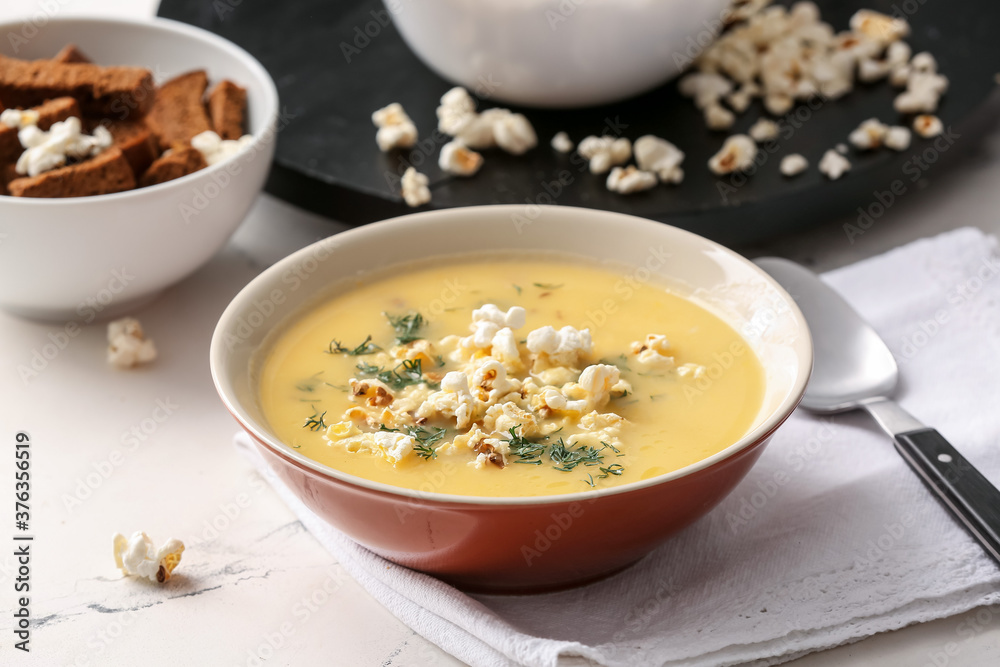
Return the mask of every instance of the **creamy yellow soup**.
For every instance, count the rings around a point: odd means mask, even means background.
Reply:
[[[662,475],[702,460],[736,442],[750,429],[763,401],[763,371],[753,352],[734,330],[708,310],[658,284],[636,280],[629,271],[548,255],[516,259],[498,255],[410,268],[354,281],[273,335],[260,371],[260,401],[267,420],[278,438],[311,459],[356,476],[406,488],[452,494],[507,497],[562,494],[614,486]]]

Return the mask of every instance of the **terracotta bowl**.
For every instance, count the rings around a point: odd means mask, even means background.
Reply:
[[[705,514],[730,493],[759,457],[769,439],[799,403],[812,367],[812,346],[806,323],[792,299],[771,278],[746,259],[713,242],[677,228],[626,215],[571,207],[487,206],[414,214],[348,231],[313,244],[268,268],[237,295],[220,319],[211,346],[211,371],[223,402],[254,441],[273,470],[311,510],[356,541],[393,562],[431,574],[469,590],[521,592],[565,587],[605,576],[634,563],[679,530]],[[681,294],[696,299],[741,332],[761,360],[766,372],[765,402],[751,429],[725,450],[700,462],[662,476],[617,487],[557,496],[508,498],[458,496],[439,493],[430,482],[421,490],[403,489],[353,476],[313,461],[278,440],[264,417],[258,399],[257,380],[269,333],[326,294],[341,280],[420,256],[459,255],[485,248],[516,251],[550,249],[634,266],[636,280],[661,279]],[[724,372],[724,358],[707,375]]]

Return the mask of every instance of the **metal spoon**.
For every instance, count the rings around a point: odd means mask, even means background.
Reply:
[[[941,501],[995,560],[1000,564],[1000,492],[934,429],[924,425],[890,399],[897,385],[898,369],[892,354],[877,333],[833,290],[807,269],[793,262],[778,258],[761,258],[754,261],[792,295],[807,320],[814,342],[814,369],[800,405],[813,412],[834,413],[860,408],[865,409],[894,440],[896,449]]]

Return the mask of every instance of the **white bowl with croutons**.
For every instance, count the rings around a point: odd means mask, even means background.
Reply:
[[[235,139],[225,154],[193,150],[166,129],[175,119],[162,117],[150,140],[152,164],[163,168],[154,176],[146,161],[138,165],[129,153],[130,176],[123,167],[121,179],[108,178],[110,193],[76,197],[71,181],[79,176],[70,172],[62,180],[50,175],[25,173],[34,160],[20,160],[28,149],[18,130],[20,169],[13,163],[0,166],[9,175],[3,184],[23,196],[0,195],[0,309],[30,318],[89,321],[111,317],[148,300],[205,264],[223,246],[245,217],[269,173],[278,125],[278,95],[273,81],[261,64],[243,49],[207,31],[165,19],[143,21],[103,18],[52,18],[25,40],[2,40],[0,56],[25,61],[50,60],[68,44],[73,44],[96,65],[148,68],[156,86],[191,70],[206,70],[209,90],[227,80],[246,90],[243,120],[223,122],[222,101],[218,112],[203,99],[210,131],[227,124],[230,135],[240,123],[245,136],[237,147]],[[77,68],[71,76],[88,81],[94,96],[79,99],[85,134],[101,145],[101,131],[95,125],[140,120],[139,110],[149,105],[143,86],[98,105],[98,75]],[[0,102],[10,107],[28,107],[38,90],[5,84],[5,72],[22,74],[25,66],[0,57]],[[120,164],[117,147],[104,144],[92,153],[76,155],[66,151],[67,161],[62,170],[102,158]],[[22,22],[0,24],[0,34],[21,35]],[[199,162],[177,167],[178,156],[190,153]],[[44,69],[60,83],[67,69]],[[203,118],[182,127],[203,129]],[[55,191],[56,197],[22,195]],[[130,177],[137,187],[124,190]],[[53,127],[42,138],[55,136]],[[14,103],[3,100],[5,90]]]
[[[475,91],[477,95],[515,104],[542,107],[579,107],[613,102],[641,93],[667,81],[690,65],[713,40],[732,15],[728,0],[541,0],[424,0],[420,2],[383,1],[403,39],[427,65],[449,80]]]

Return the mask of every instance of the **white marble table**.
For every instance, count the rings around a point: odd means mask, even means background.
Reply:
[[[216,397],[207,366],[208,345],[215,321],[231,297],[258,272],[286,253],[342,228],[263,195],[230,244],[202,270],[136,314],[155,338],[161,354],[154,366],[132,372],[115,371],[104,363],[104,326],[89,326],[68,342],[37,376],[24,380],[17,371],[63,327],[24,321],[0,313],[0,436],[5,442],[0,463],[1,488],[9,499],[14,433],[24,429],[32,434],[35,533],[31,605],[35,623],[30,656],[12,651],[9,613],[0,622],[0,664],[75,665],[454,665],[461,664],[402,625],[344,573],[230,445],[235,425]],[[824,270],[875,254],[904,242],[964,224],[1000,232],[1000,132],[987,125],[963,142],[968,153],[961,167],[941,177],[929,170],[925,190],[909,194],[852,245],[839,222],[746,252],[784,254]],[[985,609],[901,630],[795,661],[796,667],[823,667],[844,664],[969,667],[1000,663],[1000,608]],[[174,535],[185,540],[189,548],[177,576],[165,589],[119,579],[111,554],[111,533],[145,530],[158,541]],[[3,0],[0,20],[47,11],[140,16],[153,14],[156,0]],[[16,572],[9,548],[0,549],[0,609],[10,609]]]

